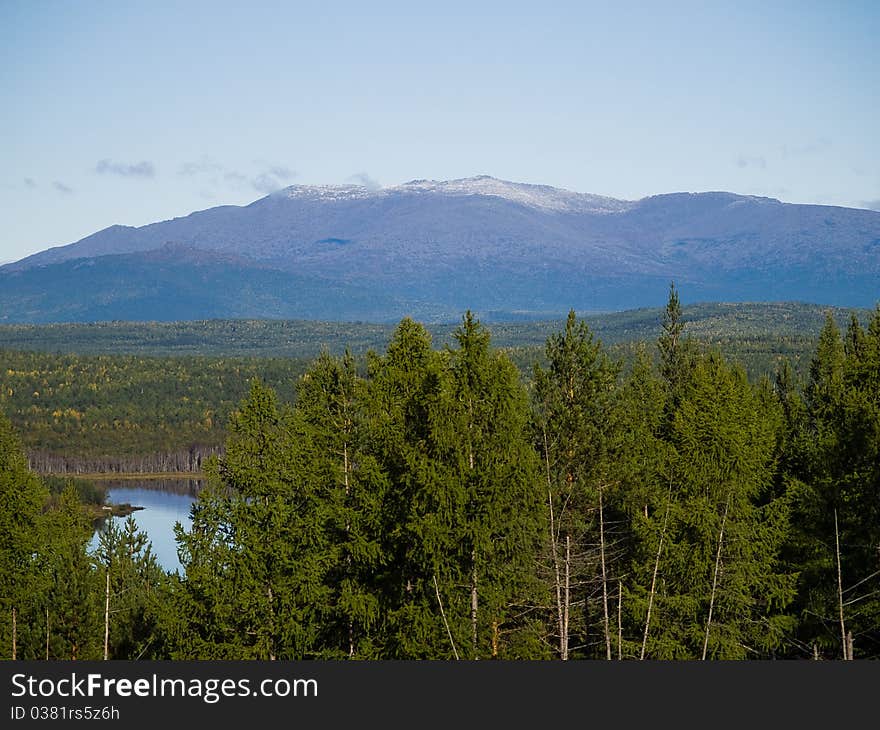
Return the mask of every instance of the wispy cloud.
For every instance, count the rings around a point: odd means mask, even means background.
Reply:
[[[745,168],[750,167],[764,169],[767,167],[766,158],[763,156],[752,156],[740,155],[737,159],[736,163],[739,168]]]
[[[215,188],[223,186],[233,188],[242,188],[248,184],[248,176],[238,171],[229,168],[207,156],[203,156],[197,160],[183,162],[178,169],[177,174],[182,177],[200,178],[202,186],[206,184]],[[212,194],[203,188],[200,193],[204,198],[206,194]]]
[[[216,175],[223,172],[223,166],[207,157],[203,157],[196,161],[184,162],[178,170],[178,175],[190,177],[192,176],[210,174]]]
[[[251,182],[253,188],[259,192],[268,193],[274,192],[284,187],[287,181],[294,177],[295,173],[285,166],[273,165],[256,175]]]
[[[382,187],[380,183],[365,172],[359,172],[349,177],[348,180],[363,186],[370,190],[378,190]]]
[[[142,161],[134,164],[120,162],[107,159],[102,159],[96,165],[95,172],[99,174],[107,174],[116,175],[124,177],[145,178],[151,178],[155,177],[155,167],[151,161]]]
[[[290,180],[296,176],[296,172],[286,165],[273,163],[263,160],[253,160],[255,170],[245,171],[230,168],[206,156],[197,160],[184,162],[178,169],[178,175],[185,177],[198,177],[202,179],[202,183],[214,188],[226,187],[238,190],[253,189],[259,192],[269,194],[286,186]],[[203,187],[202,196],[207,191]]]
[[[297,174],[292,170],[290,168],[285,166],[276,165],[274,166],[270,166],[267,172],[271,175],[283,180],[287,180],[292,178]]]
[[[267,174],[261,174],[252,180],[252,187],[259,192],[266,193],[268,194],[277,191],[283,187],[276,178]]]
[[[55,180],[52,184],[53,188],[58,192],[66,195],[74,193],[73,189],[66,185],[61,181]]]
[[[223,175],[223,180],[228,184],[234,187],[240,187],[247,182],[247,176],[240,172],[233,170],[228,170]]]
[[[24,180],[24,185],[29,188],[35,188],[37,185],[35,180],[29,177],[25,177]]]

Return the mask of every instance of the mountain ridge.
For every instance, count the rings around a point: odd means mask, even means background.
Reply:
[[[207,316],[246,316],[389,320],[413,312],[432,321],[469,308],[506,312],[562,313],[570,308],[598,311],[655,305],[673,278],[691,292],[691,300],[796,300],[847,306],[872,306],[880,293],[880,212],[834,206],[803,205],[723,191],[667,193],[630,201],[483,176],[444,181],[414,180],[393,187],[292,185],[242,206],[219,206],[138,227],[113,225],[69,245],[51,248],[0,268],[0,321],[72,321],[68,318],[111,314],[113,301],[125,302],[126,316],[141,320],[149,316],[146,293],[142,313],[132,298],[132,290],[146,291],[141,282],[155,280],[162,297],[190,302],[189,307],[162,306],[174,320]],[[79,276],[79,291],[69,305],[40,296],[40,287],[74,286]],[[201,267],[192,291],[174,267]],[[92,260],[94,277],[73,261]],[[12,297],[27,294],[26,306]]]

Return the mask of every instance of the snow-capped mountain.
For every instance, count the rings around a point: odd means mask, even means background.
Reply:
[[[48,250],[0,268],[0,322],[105,319],[179,319],[238,316],[392,320],[406,313],[433,320],[454,318],[467,307],[499,316],[540,316],[578,310],[614,309],[662,304],[670,280],[675,279],[687,300],[799,300],[849,306],[872,306],[880,296],[880,212],[836,207],[786,204],[774,199],[720,192],[666,194],[630,201],[481,176],[449,181],[417,180],[377,190],[363,186],[292,186],[243,206],[221,206],[141,227],[112,226],[72,244]]]
[[[605,213],[620,212],[632,206],[632,202],[597,195],[578,193],[549,186],[510,182],[484,175],[448,181],[415,180],[391,187],[374,189],[359,185],[331,186],[296,185],[288,187],[276,194],[295,200],[339,201],[343,200],[378,199],[404,195],[428,195],[454,197],[475,196],[495,197],[540,210],[581,213]]]

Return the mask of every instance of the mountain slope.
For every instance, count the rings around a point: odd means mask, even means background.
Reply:
[[[584,311],[654,306],[663,301],[669,281],[674,278],[689,300],[798,300],[847,306],[872,306],[880,294],[880,212],[833,207],[785,204],[773,199],[722,193],[677,193],[628,201],[482,177],[442,182],[420,180],[377,191],[358,186],[294,186],[241,207],[223,206],[138,228],[113,226],[67,246],[54,248],[0,268],[0,322],[86,321],[90,318],[189,319],[210,316],[296,317],[387,321],[410,313],[431,322],[454,318],[467,307],[501,318],[548,316],[574,308]]]

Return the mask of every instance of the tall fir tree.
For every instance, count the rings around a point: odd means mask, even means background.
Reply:
[[[837,574],[835,515],[840,507],[838,474],[841,455],[840,432],[838,420],[844,395],[844,372],[846,353],[840,331],[832,315],[828,313],[809,367],[809,380],[805,389],[806,416],[801,431],[807,437],[792,444],[792,453],[789,458],[793,491],[793,534],[790,542],[792,559],[800,571],[797,607],[800,621],[795,640],[801,648],[801,655],[841,656],[843,643],[839,627],[839,602]]]
[[[572,642],[586,653],[595,635],[602,646],[592,647],[592,656],[611,656],[611,631],[608,605],[611,559],[608,503],[620,485],[609,457],[612,435],[616,382],[620,367],[610,360],[586,324],[570,311],[563,332],[549,336],[545,350],[549,368],[535,368],[536,442],[543,458],[547,493],[545,499],[549,532],[549,574],[555,606],[554,622],[560,659],[570,659]]]
[[[880,655],[880,633],[876,628],[880,619],[880,527],[880,368],[880,307],[871,316],[866,332],[852,316],[844,338],[829,313],[810,366],[810,379],[805,393],[808,408],[806,434],[792,472],[801,487],[796,508],[797,552],[802,565],[802,588],[799,605],[803,618],[797,639],[822,655],[836,658],[874,657]]]
[[[300,474],[290,414],[278,406],[276,394],[269,388],[254,380],[248,398],[230,420],[230,433],[223,459],[208,467],[209,486],[201,493],[192,513],[192,530],[176,530],[186,580],[173,593],[178,605],[165,627],[177,658],[223,658],[298,659],[316,655],[319,649],[322,607],[329,597],[324,577],[330,560],[321,501]]]
[[[41,540],[45,532],[42,512],[48,497],[47,490],[39,478],[30,471],[23,447],[9,420],[0,411],[0,643],[3,657],[20,659],[19,638],[27,628],[26,616],[32,617],[39,603],[39,552],[42,548]]]
[[[108,621],[108,654],[110,658],[131,660],[145,658],[158,658],[161,647],[160,620],[166,577],[156,558],[147,534],[139,529],[133,517],[129,516],[119,527],[115,518],[109,518],[100,534],[95,559],[101,574],[110,578],[103,587],[107,592],[105,603],[109,602],[112,620]]]
[[[667,426],[671,425],[671,420],[688,384],[691,372],[696,363],[697,351],[695,344],[685,333],[685,325],[679,296],[673,281],[670,285],[668,300],[662,318],[661,333],[657,341],[660,373],[668,391],[666,402]]]
[[[828,313],[818,341],[816,353],[810,362],[809,379],[806,395],[815,427],[830,425],[825,423],[835,411],[843,390],[844,365],[846,356],[843,341],[838,327],[831,313]]]
[[[365,448],[365,382],[358,376],[354,360],[347,352],[344,358],[334,358],[324,351],[300,381],[292,420],[297,446],[300,487],[314,494],[320,502],[329,553],[325,581],[328,596],[322,619],[322,657],[375,658],[381,652],[379,594],[376,577],[381,572],[384,560],[381,529],[381,512],[386,486],[385,474],[376,459]]]
[[[671,659],[768,657],[780,646],[793,621],[786,611],[794,595],[794,577],[786,572],[779,553],[788,533],[787,498],[774,493],[777,432],[782,419],[768,390],[763,395],[748,383],[744,373],[727,365],[720,356],[712,354],[695,361],[687,381],[680,386],[680,399],[654,447],[654,465],[636,502],[629,494],[629,514],[632,521],[633,588],[629,596],[630,635],[642,631],[639,657]],[[639,513],[638,502],[644,500],[644,511]]]
[[[776,438],[773,415],[766,410],[741,370],[731,368],[718,355],[711,355],[696,366],[691,383],[673,419],[672,445],[676,454],[674,469],[675,496],[670,517],[670,537],[666,563],[666,593],[659,605],[656,649],[658,656],[737,659],[766,656],[781,645],[782,638],[793,622],[785,611],[794,596],[793,577],[783,571],[779,555],[789,527],[786,500],[773,495]]]
[[[68,483],[63,490],[56,506],[46,514],[45,546],[41,552],[44,583],[43,608],[34,618],[39,634],[45,633],[45,646],[41,640],[34,643],[40,647],[34,658],[65,659],[99,659],[102,655],[103,624],[101,618],[104,590],[103,573],[98,572],[87,547],[93,532],[91,522],[85,514],[72,483]]]
[[[369,382],[366,402],[369,448],[381,464],[388,480],[381,509],[384,567],[379,577],[379,592],[384,620],[384,657],[397,659],[436,658],[454,658],[458,649],[447,633],[441,608],[443,600],[437,581],[438,564],[444,548],[435,549],[443,528],[428,516],[438,466],[430,452],[431,430],[429,416],[440,396],[442,364],[440,356],[431,348],[431,336],[422,325],[404,317],[395,330],[383,356],[371,353],[368,359]]]
[[[622,513],[625,526],[623,537],[624,559],[630,565],[620,596],[618,636],[618,656],[625,658],[644,658],[648,640],[656,629],[657,584],[665,585],[665,572],[661,572],[661,562],[669,548],[669,519],[673,498],[671,477],[674,449],[664,439],[665,408],[668,391],[664,383],[655,373],[650,356],[644,347],[639,349],[632,367],[620,387],[615,412],[616,423],[610,450],[620,484],[617,502]]]
[[[541,616],[529,608],[531,592],[537,589],[534,579],[535,558],[544,530],[538,464],[528,434],[528,400],[517,371],[507,357],[491,349],[489,332],[468,311],[455,334],[458,347],[447,352],[448,362],[440,397],[429,415],[432,455],[437,466],[436,478],[423,496],[425,509],[421,516],[426,542],[439,585],[438,593],[445,594],[450,631],[465,657],[475,658],[527,656],[539,649]]]

